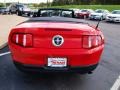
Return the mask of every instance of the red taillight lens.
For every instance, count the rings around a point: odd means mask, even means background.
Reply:
[[[91,48],[92,44],[92,40],[90,39],[93,39],[89,36],[84,36],[83,39],[83,48]]]
[[[92,48],[93,48],[98,46],[102,44],[102,40],[101,36],[94,36],[90,35],[92,36],[83,36],[83,48],[89,48],[87,49]]]
[[[33,43],[33,36],[30,34],[13,34],[12,38],[12,42],[13,42],[18,45],[26,47],[32,47]]]

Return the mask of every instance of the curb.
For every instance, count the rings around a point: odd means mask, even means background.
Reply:
[[[8,43],[7,42],[3,44],[0,46],[0,49],[5,48],[3,47],[7,46]]]

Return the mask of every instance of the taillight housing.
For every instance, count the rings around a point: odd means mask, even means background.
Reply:
[[[83,36],[83,40],[82,44],[83,48],[89,49],[92,48],[97,47],[103,44],[104,42],[101,37],[100,35],[85,35],[87,36]]]
[[[14,33],[16,34],[13,34],[11,39],[13,43],[16,43],[14,44],[19,45],[25,47],[32,47],[33,45],[33,38],[32,34],[18,33]]]

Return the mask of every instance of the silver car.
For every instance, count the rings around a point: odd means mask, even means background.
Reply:
[[[113,11],[112,12],[112,13],[108,15],[107,14],[106,21],[109,22],[120,22],[120,10],[115,10]]]
[[[90,14],[89,17],[89,19],[93,20],[91,19],[98,20],[102,20],[106,19],[106,17],[110,12],[108,10],[102,9],[99,9],[95,10],[95,12]]]

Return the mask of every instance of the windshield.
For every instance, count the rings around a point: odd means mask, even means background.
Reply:
[[[0,10],[5,10],[7,8],[0,8]]]
[[[97,10],[94,12],[99,13],[103,13],[105,11],[101,10]]]
[[[118,11],[113,11],[112,14],[120,14],[120,10]]]
[[[15,5],[18,7],[24,7],[24,5]]]
[[[16,5],[17,7],[22,8],[27,8],[27,6],[25,5]]]
[[[87,12],[87,10],[81,10],[81,12]]]

